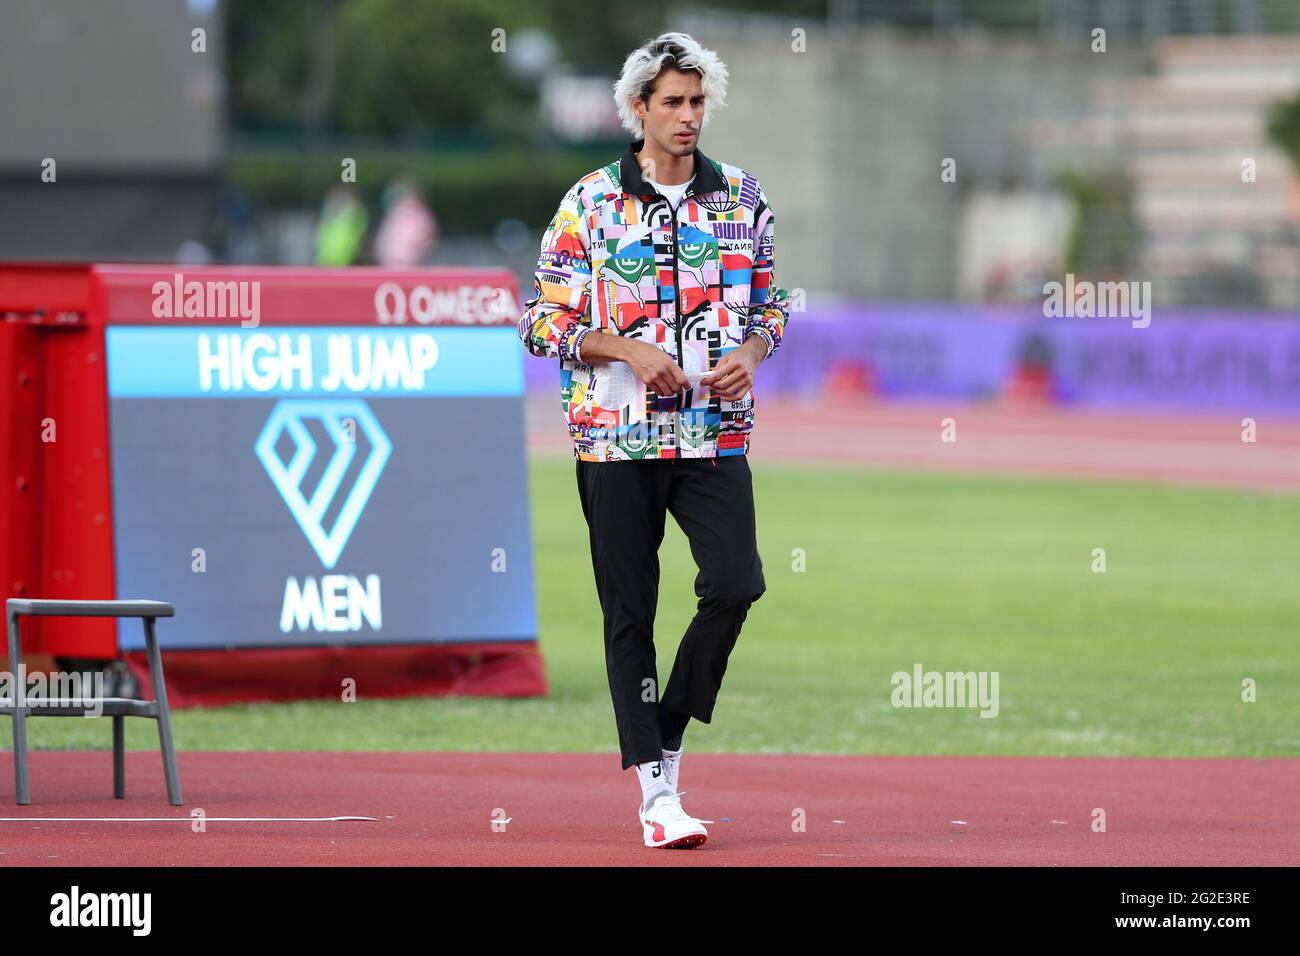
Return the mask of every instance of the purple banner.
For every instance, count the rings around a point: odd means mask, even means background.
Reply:
[[[1089,407],[1197,410],[1247,415],[1263,410],[1300,415],[1300,315],[1222,310],[1153,310],[1148,327],[1138,329],[1126,318],[1103,317],[1045,318],[1039,306],[991,306],[919,302],[848,303],[791,315],[781,350],[758,371],[761,392],[815,397],[837,379],[861,380],[886,398],[913,399],[955,398],[981,400],[1002,394],[1017,381],[1034,381],[1061,403]],[[555,389],[558,404],[558,362],[530,357],[525,364],[528,390]]]

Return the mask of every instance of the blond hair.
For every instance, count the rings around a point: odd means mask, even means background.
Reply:
[[[701,126],[708,125],[710,112],[725,105],[728,70],[714,51],[706,50],[691,36],[678,32],[667,32],[644,44],[629,55],[614,86],[614,96],[622,126],[636,138],[644,138],[644,128],[632,105],[639,98],[648,104],[658,77],[665,67],[683,71],[696,70],[700,75],[706,105]]]

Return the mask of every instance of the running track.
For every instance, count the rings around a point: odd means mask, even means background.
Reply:
[[[1257,417],[1255,443],[1242,442],[1241,417],[1103,413],[1056,408],[1023,408],[962,404],[900,404],[832,399],[819,404],[758,396],[750,456],[758,463],[802,463],[871,469],[1012,475],[1207,486],[1292,494],[1300,492],[1300,418]],[[560,401],[547,394],[526,400],[526,428],[530,455],[573,457]],[[941,442],[941,423],[949,417],[956,423],[956,442]]]
[[[32,804],[21,808],[12,802],[12,772],[1,772],[0,866],[166,865],[765,865],[1081,865],[1294,865],[1300,862],[1300,825],[1294,803],[1300,788],[1300,759],[791,756],[686,753],[681,782],[688,811],[713,823],[708,844],[689,852],[645,849],[634,810],[640,791],[612,754],[185,752],[179,758],[186,805],[167,805],[158,753],[131,750],[127,762],[127,800],[111,800],[111,752],[36,751],[31,754]],[[197,806],[210,817],[375,817],[375,822],[208,822],[206,832],[192,833],[189,813]],[[51,817],[169,817],[176,822],[52,822]],[[1106,833],[1093,832],[1090,825],[1094,807],[1107,811]],[[504,833],[491,832],[496,807],[511,819]],[[806,813],[806,833],[791,831],[795,808]],[[13,822],[14,817],[40,817],[46,822]]]

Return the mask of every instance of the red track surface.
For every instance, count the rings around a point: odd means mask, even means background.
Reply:
[[[756,463],[812,463],[884,470],[927,471],[1149,482],[1292,493],[1300,492],[1300,419],[1264,416],[1257,420],[1256,443],[1243,443],[1240,417],[1086,412],[1054,407],[1024,408],[954,403],[950,405],[829,400],[817,406],[782,397],[758,398],[751,455]],[[529,453],[547,456],[573,456],[560,404],[548,396],[531,397],[526,404]],[[949,417],[956,423],[956,442],[941,441],[942,422]]]
[[[189,752],[179,755],[185,806],[166,804],[158,753],[128,753],[128,799],[111,800],[111,754],[102,752],[33,752],[31,806],[0,806],[0,865],[838,865],[1295,865],[1300,863],[1300,824],[1294,798],[1300,790],[1300,759],[775,756],[687,753],[681,780],[688,812],[712,821],[707,845],[687,852],[644,848],[635,811],[640,789],[612,754],[560,754]],[[192,833],[188,816],[197,806],[209,817],[376,817],[376,822],[208,822],[206,832]],[[17,817],[175,817],[177,822],[12,822]],[[491,832],[494,808],[511,818],[505,833]],[[1107,832],[1091,832],[1092,812],[1105,809]],[[791,832],[795,808],[806,813],[806,833]],[[12,796],[12,775],[4,772],[0,784]]]

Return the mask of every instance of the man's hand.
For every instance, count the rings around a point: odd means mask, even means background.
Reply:
[[[630,364],[638,378],[661,396],[677,394],[690,387],[691,383],[683,371],[666,352],[649,343],[633,340],[624,340],[626,344],[626,354],[623,360]]]
[[[766,344],[761,337],[754,335],[746,339],[741,346],[727,353],[710,373],[700,380],[700,384],[709,387],[714,394],[725,400],[734,401],[743,397],[753,385],[754,371],[767,354]]]

